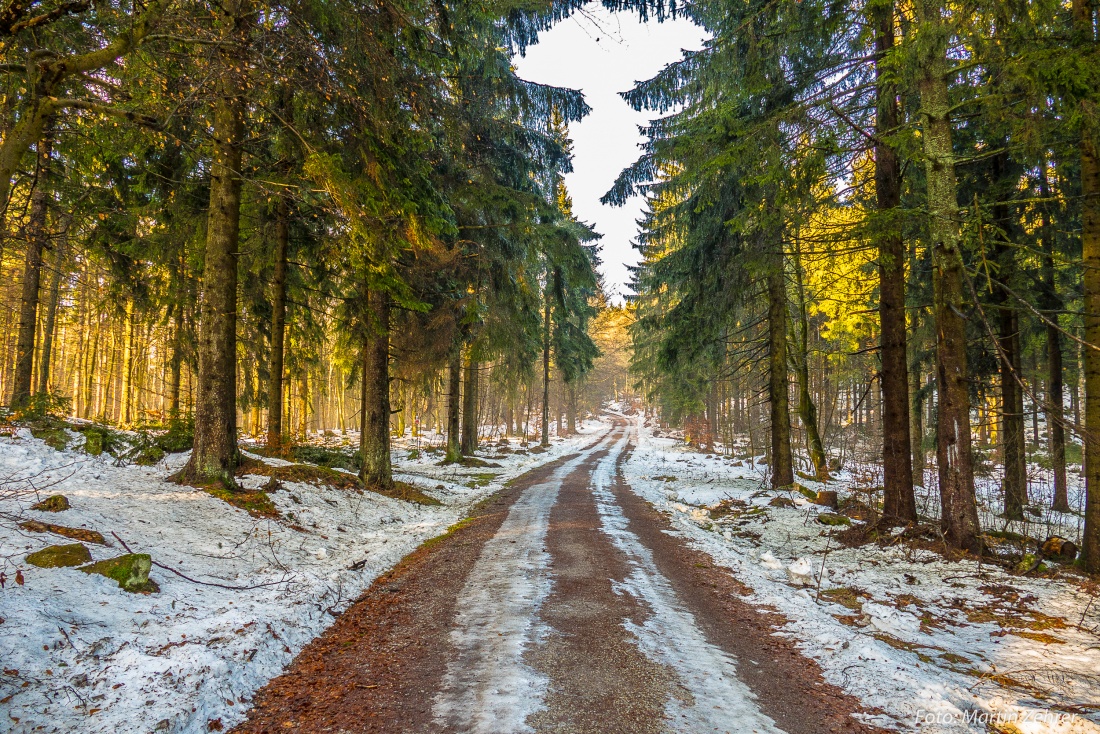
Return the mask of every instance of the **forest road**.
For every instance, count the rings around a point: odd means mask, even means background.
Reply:
[[[626,487],[618,468],[630,450],[633,426],[617,417],[613,428],[580,452],[528,473],[483,504],[461,528],[413,553],[381,578],[320,637],[305,648],[288,670],[260,691],[248,718],[236,732],[470,732],[479,734],[705,732],[810,734],[878,731],[850,716],[861,711],[858,701],[822,680],[819,669],[785,638],[772,636],[780,617],[751,607],[740,598],[746,592],[730,574],[668,532],[668,521]]]

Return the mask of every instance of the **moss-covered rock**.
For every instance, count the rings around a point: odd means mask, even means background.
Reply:
[[[817,517],[817,521],[821,524],[828,526],[846,526],[851,524],[851,520],[848,517],[834,513],[828,512],[822,512]]]
[[[128,554],[101,561],[78,568],[81,572],[99,574],[118,582],[120,588],[132,592],[143,592],[158,591],[159,587],[149,579],[149,573],[151,569],[151,557],[147,554]]]
[[[81,566],[92,561],[92,556],[86,547],[80,543],[67,544],[50,546],[32,553],[26,556],[26,563],[42,568],[56,568]]]
[[[70,504],[65,496],[59,494],[53,495],[31,506],[31,510],[50,512],[60,512],[70,509]]]

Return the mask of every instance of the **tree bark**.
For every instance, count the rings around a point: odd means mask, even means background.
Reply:
[[[905,249],[897,213],[901,198],[900,168],[896,150],[885,139],[898,128],[898,111],[895,86],[890,71],[884,68],[886,57],[895,46],[893,2],[881,4],[875,11],[876,76],[877,100],[874,155],[877,208],[881,218],[877,235],[880,288],[881,375],[884,497],[883,522],[906,524],[917,520],[913,481],[913,460],[909,421],[909,391],[906,356],[905,277]]]
[[[782,265],[782,255],[778,255],[767,277],[769,307],[768,314],[769,348],[769,389],[771,448],[769,459],[772,473],[772,487],[777,488],[791,485],[794,481],[789,408],[786,335],[787,327],[787,305],[785,281]]]
[[[363,353],[363,373],[364,409],[362,419],[360,451],[362,459],[361,478],[365,486],[387,489],[393,486],[390,447],[390,388],[389,365],[390,302],[387,294],[377,289],[371,289],[368,296],[372,322],[368,327]]]
[[[475,348],[472,343],[468,350],[465,368],[462,412],[461,453],[464,457],[474,455],[478,447],[478,426],[479,387],[478,383],[479,373],[479,364],[475,357]]]
[[[189,461],[180,474],[181,481],[200,483],[216,482],[228,488],[236,488],[234,474],[239,461],[236,418],[236,325],[237,269],[242,179],[241,170],[245,107],[248,82],[244,59],[252,17],[251,0],[238,0],[231,6],[232,41],[217,47],[220,66],[213,120],[214,149],[211,170],[210,198],[198,335],[198,369],[195,405],[194,447]]]
[[[1092,347],[1084,349],[1085,397],[1084,401],[1086,502],[1082,557],[1086,569],[1092,573],[1100,572],[1100,352],[1096,351],[1100,343],[1100,155],[1088,122],[1096,117],[1096,109],[1090,101],[1082,100],[1080,104],[1083,118],[1079,148],[1081,161],[1082,233],[1084,341]],[[1073,0],[1075,44],[1083,51],[1095,46],[1094,13],[1091,0]]]
[[[814,469],[814,476],[819,481],[825,481],[829,475],[827,458],[819,428],[817,409],[813,401],[810,389],[809,352],[809,328],[805,289],[803,280],[800,245],[796,245],[796,260],[795,269],[797,290],[799,302],[798,316],[799,336],[797,357],[795,361],[799,392],[798,413],[805,431],[805,440],[808,454]]]
[[[938,391],[937,454],[941,501],[941,529],[949,548],[980,552],[979,528],[974,487],[969,404],[963,286],[963,264],[960,247],[956,180],[952,145],[947,54],[949,32],[944,17],[945,9],[939,0],[920,0],[916,5],[921,34],[925,36],[920,64],[919,86],[929,214],[929,233],[933,250],[933,279]]]
[[[120,405],[120,424],[125,428],[130,427],[132,420],[134,356],[134,303],[132,297],[127,299],[125,310],[125,316],[122,365],[121,374]]]
[[[275,256],[272,290],[271,350],[269,370],[267,435],[266,441],[268,448],[281,449],[283,431],[283,417],[284,409],[282,399],[283,392],[287,265],[287,257],[289,238],[289,208],[283,195],[276,204],[275,221]]]
[[[1021,371],[1018,313],[1006,303],[1002,303],[999,314],[999,328],[998,341],[1001,353],[1000,368],[1002,433],[1004,466],[1004,515],[1008,520],[1024,520],[1023,510],[1027,502],[1026,481],[1026,455],[1023,408],[1023,393],[1018,381]]]
[[[179,417],[180,410],[180,401],[182,362],[183,358],[182,351],[183,301],[179,301],[174,305],[172,341],[170,363],[169,410],[169,416],[174,419]]]
[[[550,289],[547,288],[544,307],[543,344],[543,390],[540,446],[549,447],[549,397],[550,375],[550,331],[551,314]]]
[[[567,412],[567,421],[568,431],[571,436],[577,434],[577,388],[575,382],[570,382],[567,386],[568,393]]]
[[[19,326],[16,348],[16,358],[11,403],[12,407],[20,407],[26,404],[31,395],[34,366],[35,341],[37,326],[40,284],[44,250],[48,247],[47,217],[50,194],[50,163],[52,147],[52,135],[48,128],[39,141],[36,163],[34,189],[31,195],[30,208],[26,232],[26,251],[21,294]]]
[[[1061,334],[1057,325],[1062,303],[1058,294],[1054,262],[1054,231],[1050,220],[1048,200],[1050,196],[1046,159],[1040,163],[1040,195],[1044,202],[1041,208],[1041,235],[1043,290],[1043,305],[1048,319],[1053,323],[1046,326],[1046,344],[1048,363],[1046,413],[1050,456],[1054,483],[1053,510],[1061,512],[1070,512],[1065,449],[1064,385]]]
[[[1005,519],[1024,520],[1024,507],[1027,503],[1026,445],[1023,402],[1021,350],[1018,311],[1013,307],[1008,289],[1015,276],[1016,264],[1014,248],[1007,246],[999,236],[993,249],[1000,285],[993,291],[998,310],[998,333],[997,337],[999,357],[1001,436],[1004,475],[1003,490]],[[1006,153],[993,156],[991,163],[992,183],[993,192],[1002,192]],[[995,224],[1006,232],[1011,224],[1008,209],[1001,201],[1007,193],[994,193],[998,201],[993,208]]]
[[[910,435],[913,485],[924,487],[925,454],[923,444],[924,428],[923,416],[924,406],[924,399],[921,394],[921,372],[919,363],[911,364],[910,375],[910,393],[911,397],[910,418]]]
[[[59,239],[53,259],[54,265],[51,275],[46,314],[42,331],[41,354],[39,364],[37,393],[46,394],[50,392],[51,365],[56,328],[56,324],[64,262],[67,255],[68,234],[72,219],[71,215],[65,218],[59,229]]]
[[[455,462],[460,461],[462,455],[460,433],[461,411],[461,350],[459,346],[455,346],[448,369],[447,430],[447,450],[445,462]]]

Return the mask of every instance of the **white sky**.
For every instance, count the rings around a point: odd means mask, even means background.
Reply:
[[[575,215],[604,235],[601,244],[602,271],[608,293],[614,296],[629,292],[627,264],[637,263],[638,253],[632,248],[643,201],[638,196],[621,208],[602,206],[598,200],[609,189],[621,170],[636,160],[642,139],[636,126],[647,123],[653,113],[633,111],[617,93],[631,89],[635,81],[649,79],[667,64],[680,58],[681,49],[701,49],[704,31],[686,20],[641,23],[634,14],[609,12],[592,2],[583,13],[575,14],[540,36],[540,42],[514,61],[520,77],[531,81],[582,90],[592,111],[582,122],[571,124],[570,135],[574,142],[574,171],[565,178],[573,200]]]

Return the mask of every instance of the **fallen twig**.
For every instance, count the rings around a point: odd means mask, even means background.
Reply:
[[[222,584],[214,582],[208,582],[195,579],[188,576],[178,570],[156,561],[151,561],[152,565],[171,572],[188,581],[196,584],[209,586],[236,591],[244,591],[273,586],[287,582],[285,578],[278,581],[267,582],[248,586],[234,586]],[[113,531],[111,533],[130,554],[134,552],[122,539],[118,534]]]

